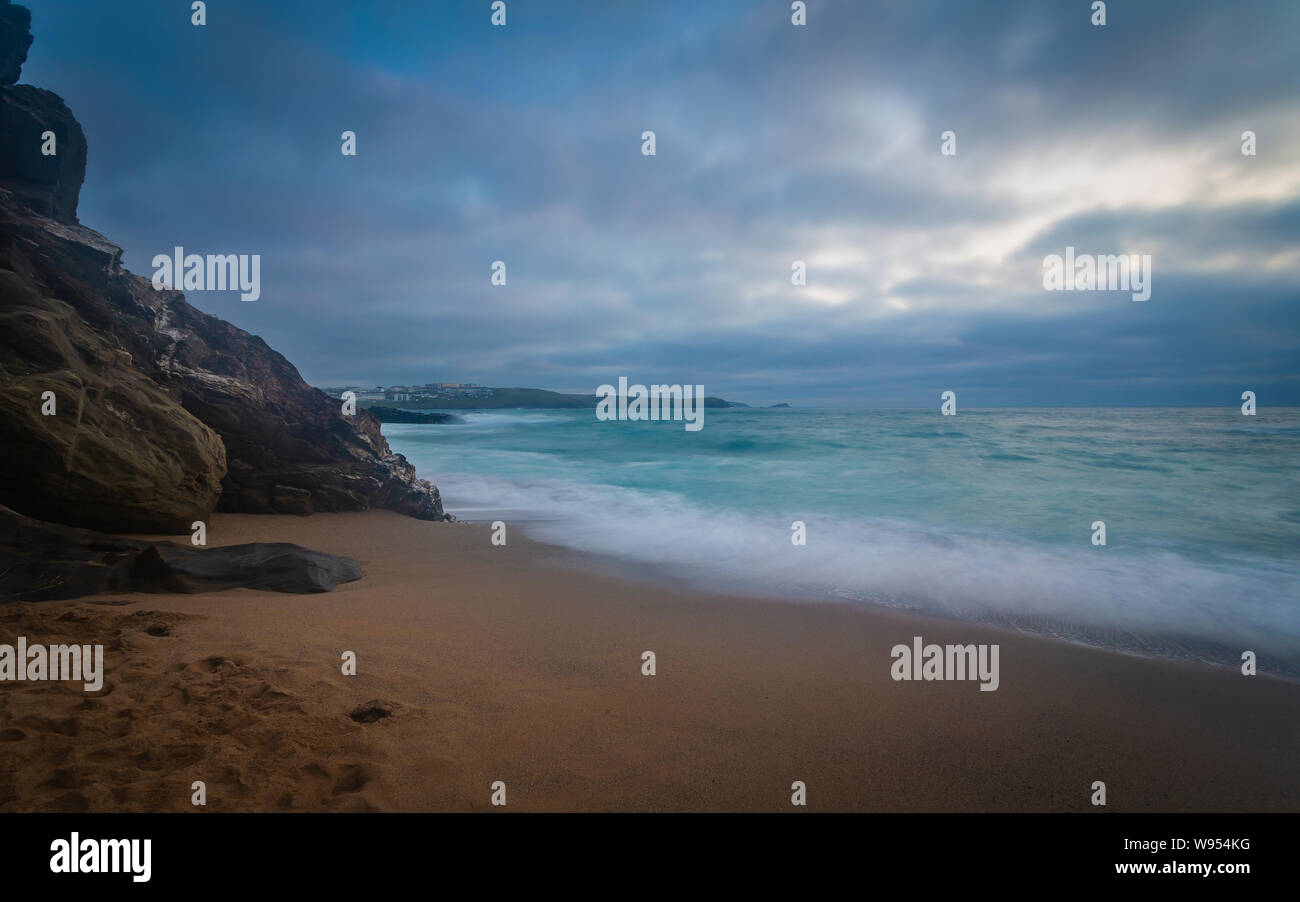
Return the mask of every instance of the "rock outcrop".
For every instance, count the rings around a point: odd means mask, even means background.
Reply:
[[[307,549],[288,543],[257,543],[201,549],[168,542],[149,542],[35,521],[0,505],[0,602],[56,600],[114,591],[166,593],[195,593],[244,587],[291,593],[327,592],[338,584],[361,579],[361,568],[354,560]]]
[[[0,168],[0,187],[9,190],[27,207],[40,214],[62,222],[75,222],[79,195],[85,174],[87,146],[83,131],[71,112],[57,95],[35,87],[15,84],[32,42],[29,11],[6,0],[0,0]]]
[[[217,504],[227,466],[222,438],[186,410],[166,390],[136,366],[136,358],[111,335],[92,328],[73,307],[7,267],[6,247],[0,247],[0,436],[0,501],[33,517],[108,531],[176,533],[189,531],[191,522],[205,519]],[[4,225],[11,210],[0,194],[0,243],[15,236]]]
[[[412,464],[390,450],[378,419],[363,409],[346,418],[339,402],[307,384],[288,361],[259,338],[191,307],[178,292],[155,292],[147,282],[137,279],[153,305],[153,348],[157,380],[168,387],[187,410],[222,436],[229,463],[217,509],[234,512],[303,514],[383,507],[424,519],[444,518],[438,490],[416,476]]]
[[[31,20],[30,11],[23,6],[13,5],[10,0],[0,0],[0,86],[8,86],[16,83],[33,40],[30,30]]]
[[[292,365],[259,338],[192,307],[180,292],[155,290],[149,281],[123,270],[120,248],[77,222],[76,211],[87,151],[81,128],[56,94],[14,83],[31,42],[27,10],[0,0],[0,503],[42,520],[116,532],[183,533],[214,510],[294,514],[386,508],[424,519],[444,519],[439,492],[387,446],[377,418],[364,411],[345,418],[338,402],[306,384]],[[52,130],[58,154],[45,157],[40,149]]]
[[[60,98],[51,92],[25,85],[0,88],[0,158],[4,163],[0,178],[0,186],[11,191],[25,205],[34,211],[62,222],[75,222],[80,190],[84,180],[87,156],[87,143],[80,125]]]

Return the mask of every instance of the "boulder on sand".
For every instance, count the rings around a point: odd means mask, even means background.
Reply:
[[[132,539],[33,520],[0,505],[0,602],[57,600],[107,592],[196,593],[246,587],[290,593],[325,593],[340,583],[361,579],[360,565],[348,558],[306,549],[290,543],[254,543],[206,549],[172,543]]]

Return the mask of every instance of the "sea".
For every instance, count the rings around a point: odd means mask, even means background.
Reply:
[[[962,409],[953,417],[936,409],[707,409],[702,430],[687,431],[681,422],[599,421],[592,409],[453,411],[460,424],[383,426],[391,445],[440,488],[447,510],[462,520],[518,523],[531,538],[631,564],[709,590],[885,606],[1033,632],[1138,654],[1190,658],[1239,668],[1244,651],[1255,652],[1260,673],[1300,677],[1300,408],[1261,408],[1251,417],[1234,408]]]

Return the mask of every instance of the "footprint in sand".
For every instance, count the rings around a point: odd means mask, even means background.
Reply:
[[[372,723],[381,719],[393,716],[398,706],[397,703],[378,700],[371,700],[355,708],[348,716],[357,723]]]

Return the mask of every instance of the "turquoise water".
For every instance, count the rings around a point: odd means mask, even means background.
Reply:
[[[460,412],[464,425],[384,425],[391,445],[441,488],[448,510],[462,519],[529,520],[528,534],[544,541],[633,561],[707,587],[842,599],[1001,623],[1109,646],[1233,662],[1248,648],[1279,670],[1300,671],[1300,409],[1262,409],[1252,418],[1231,409],[1079,409],[963,410],[952,418],[933,410],[707,410],[702,431],[688,433],[680,422],[599,422],[590,410]],[[807,545],[792,545],[792,521],[806,523]],[[1094,546],[1092,523],[1105,521],[1107,545]]]

